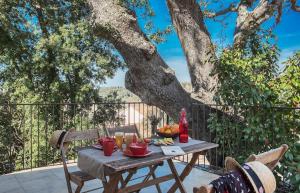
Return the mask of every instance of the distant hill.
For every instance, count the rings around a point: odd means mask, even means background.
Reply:
[[[141,102],[141,99],[136,95],[131,92],[125,88],[123,87],[104,87],[100,89],[99,94],[104,97],[108,95],[113,92],[116,92],[121,99],[125,102]],[[181,83],[185,90],[187,90],[187,92],[191,92],[192,91],[192,87],[190,83],[186,82],[182,82],[184,83]]]
[[[123,87],[104,87],[100,89],[99,94],[104,97],[108,95],[113,92],[116,92],[121,99],[125,102],[141,102],[140,98],[125,88]]]

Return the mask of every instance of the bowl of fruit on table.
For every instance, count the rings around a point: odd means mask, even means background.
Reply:
[[[178,137],[179,133],[179,126],[178,124],[175,124],[171,125],[166,125],[163,127],[158,129],[156,133],[161,137],[168,138],[174,138]]]

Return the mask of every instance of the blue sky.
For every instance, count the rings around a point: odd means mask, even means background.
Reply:
[[[277,37],[277,43],[281,50],[280,61],[283,61],[288,57],[292,55],[296,50],[300,50],[300,13],[295,12],[291,10],[285,10],[282,15],[281,22],[274,28],[274,32]],[[169,66],[174,70],[179,81],[189,82],[190,80],[189,74],[184,55],[181,48],[178,38],[175,32],[167,36],[167,41],[158,45],[157,46],[158,51],[164,59]],[[225,19],[226,23],[226,27],[217,22],[210,21],[206,21],[208,29],[211,34],[212,40],[216,43],[221,46],[232,43],[233,35],[235,24],[236,14],[230,14]],[[167,6],[164,0],[156,1],[158,0],[150,0],[152,8],[154,9],[156,15],[153,19],[155,26],[162,29],[171,24],[171,20]],[[125,74],[126,70],[118,70],[114,78],[108,79],[103,86],[120,86],[124,87],[124,82]],[[145,23],[145,20],[141,19],[140,18],[139,23],[143,27]],[[264,25],[268,26],[275,23],[271,21]],[[212,4],[213,8],[220,8]]]

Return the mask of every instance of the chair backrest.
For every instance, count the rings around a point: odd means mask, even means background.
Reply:
[[[279,147],[280,148],[273,149],[269,151],[265,152],[262,153],[257,155],[255,154],[250,155],[246,161],[247,162],[255,161],[259,161],[264,164],[272,170],[276,167],[279,162],[288,149],[288,145],[284,144]]]
[[[98,129],[91,129],[89,130],[79,131],[69,130],[69,131],[66,136],[64,140],[65,143],[76,141],[87,140],[94,140],[99,138],[100,137]]]
[[[116,132],[132,133],[135,133],[139,139],[141,136],[135,124],[133,125],[120,126],[109,128],[107,128],[105,129],[108,136],[114,136]]]
[[[247,162],[255,161],[259,161],[264,164],[272,170],[275,168],[285,153],[288,149],[288,145],[284,144],[279,147],[280,148],[273,149],[267,152],[262,153],[257,155],[255,154],[250,155],[246,161]],[[199,188],[195,187],[193,190],[194,193],[215,193],[215,191],[212,185],[204,185]]]
[[[70,143],[75,141],[90,140],[95,140],[99,138],[99,130],[97,129],[93,129],[81,131],[75,131],[74,129],[70,129],[66,134],[60,145],[61,157],[63,164],[64,170],[67,178],[69,171],[68,173],[67,162],[67,154],[69,147]]]

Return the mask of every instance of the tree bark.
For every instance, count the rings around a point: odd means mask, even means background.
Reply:
[[[297,12],[300,12],[300,6],[295,4],[297,3],[297,0],[290,0],[291,4],[291,9]]]
[[[245,44],[247,38],[257,30],[261,25],[263,23],[269,19],[273,16],[274,16],[276,11],[278,12],[277,19],[276,17],[277,22],[278,22],[281,16],[281,12],[283,1],[284,0],[276,0],[269,2],[271,1],[265,0],[261,0],[258,5],[257,5],[253,11],[248,11],[248,8],[253,5],[251,4],[254,2],[249,3],[241,1],[237,11],[238,12],[238,16],[236,21],[236,25],[234,35],[234,47],[240,48],[244,48]]]
[[[186,57],[194,93],[196,93],[200,100],[208,104],[213,104],[213,97],[215,93],[217,81],[217,76],[211,76],[216,64],[217,58],[215,54],[215,50],[208,31],[205,25],[203,18],[203,14],[199,6],[195,0],[190,0],[186,1],[180,0],[167,0],[167,4],[169,9],[173,24],[176,30],[183,49]]]
[[[169,68],[158,53],[155,46],[150,42],[138,26],[135,15],[116,1],[112,0],[88,0],[92,13],[94,24],[95,33],[111,42],[120,53],[128,66],[128,70],[126,74],[125,87],[140,97],[142,101],[150,105],[154,105],[162,109],[175,120],[177,120],[180,109],[184,107],[191,113],[191,107],[193,102],[197,102],[183,88],[177,79],[173,70]]]

